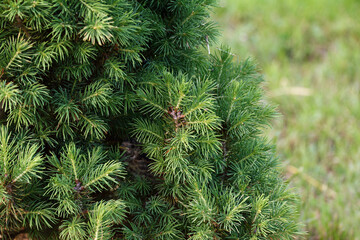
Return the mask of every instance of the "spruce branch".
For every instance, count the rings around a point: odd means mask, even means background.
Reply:
[[[19,87],[12,82],[8,82],[2,81],[0,83],[0,98],[2,110],[3,108],[6,113],[6,111],[14,109],[20,102],[22,97],[21,94],[21,90],[18,88]]]
[[[84,41],[90,41],[93,45],[96,43],[101,46],[102,45],[106,43],[107,41],[111,42],[113,37],[113,35],[111,32],[114,27],[112,24],[114,23],[112,17],[105,17],[102,15],[98,15],[90,14],[92,15],[87,15],[85,18],[85,26],[81,29],[79,33],[81,37],[82,37]]]
[[[54,213],[54,209],[49,206],[50,205],[42,204],[44,205],[39,204],[34,206],[27,211],[25,211],[25,220],[29,225],[31,228],[33,227],[39,230],[43,229],[46,227],[51,228],[56,222],[55,214]]]
[[[87,234],[86,231],[86,223],[78,216],[76,216],[71,219],[67,220],[66,220],[62,223],[60,227],[61,230],[60,235],[60,239],[68,240],[75,239],[81,240],[86,239]]]
[[[38,154],[39,147],[36,145],[32,145],[28,144],[24,147],[23,151],[19,152],[18,159],[18,164],[13,167],[13,179],[12,183],[15,183],[19,181],[29,183],[32,177],[40,177],[39,175],[41,168],[40,168],[42,164],[42,159],[41,155]]]
[[[16,68],[21,68],[27,63],[29,63],[32,57],[32,53],[30,50],[33,46],[33,45],[30,41],[26,40],[19,34],[17,38],[13,37],[8,40],[6,44],[6,46],[1,54],[2,54],[5,60],[5,64],[4,69],[5,73],[10,71],[10,75],[12,71],[16,71]]]

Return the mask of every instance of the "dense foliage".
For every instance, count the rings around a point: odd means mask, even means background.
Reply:
[[[274,153],[274,147],[261,136],[262,130],[274,115],[274,109],[263,100],[260,86],[262,79],[255,64],[250,59],[236,64],[227,49],[212,56],[209,46],[217,36],[215,24],[208,19],[214,0],[145,0],[141,1],[115,0],[4,0],[0,5],[0,93],[2,126],[0,130],[0,209],[1,213],[0,228],[2,236],[10,238],[19,232],[27,232],[35,239],[174,239],[291,239],[298,234],[295,206],[296,196],[290,192],[277,170],[278,161]]]

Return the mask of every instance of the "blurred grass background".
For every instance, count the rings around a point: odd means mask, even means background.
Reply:
[[[232,52],[241,58],[252,57],[257,60],[265,76],[267,93],[272,102],[276,103],[282,116],[276,120],[269,134],[277,143],[278,152],[284,165],[285,173],[301,196],[301,220],[305,225],[305,229],[308,233],[307,239],[360,239],[360,87],[360,0],[222,0],[215,16],[222,31],[222,42],[231,46]]]

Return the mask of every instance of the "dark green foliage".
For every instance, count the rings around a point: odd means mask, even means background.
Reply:
[[[249,60],[235,64],[228,49],[211,56],[209,46],[215,40],[217,33],[214,23],[208,20],[214,1],[208,0],[131,1],[123,0],[5,0],[0,5],[0,64],[1,140],[0,210],[3,217],[0,221],[1,235],[8,237],[25,230],[35,239],[49,238],[58,239],[284,239],[292,239],[299,234],[295,208],[296,197],[287,188],[277,169],[278,162],[273,147],[262,136],[262,130],[275,114],[274,109],[264,101],[260,85],[263,80],[255,64]]]
[[[1,126],[0,131],[0,152],[1,162],[0,169],[1,173],[0,182],[0,210],[2,218],[0,222],[0,231],[3,236],[7,236],[12,233],[17,231],[25,225],[37,230],[43,228],[50,227],[57,221],[51,203],[47,199],[42,197],[44,184],[39,181],[42,177],[44,158],[39,152],[39,144],[26,132],[21,131],[16,134],[10,133],[5,126]]]

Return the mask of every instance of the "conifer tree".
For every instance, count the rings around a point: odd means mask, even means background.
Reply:
[[[256,65],[250,60],[235,62],[228,48],[211,54],[210,47],[218,35],[215,23],[208,18],[216,0],[5,0],[0,3],[0,143],[0,234],[9,240],[19,232],[27,232],[32,239],[60,239],[64,240],[101,239],[293,239],[301,234],[296,211],[296,196],[281,177],[274,148],[263,136],[263,130],[275,115],[274,107],[264,101],[261,85],[263,79]]]

